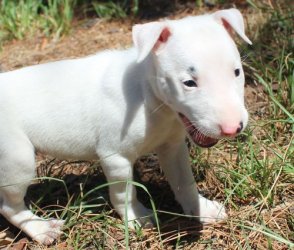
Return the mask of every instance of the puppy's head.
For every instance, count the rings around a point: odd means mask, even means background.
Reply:
[[[152,82],[155,95],[176,112],[179,119],[194,142],[203,147],[209,147],[213,145],[222,137],[234,137],[244,129],[248,120],[248,114],[244,105],[244,74],[239,53],[231,35],[232,31],[236,32],[242,39],[251,44],[250,40],[245,36],[243,19],[241,13],[235,9],[217,11],[213,14],[194,17],[188,17],[180,20],[172,21],[155,22],[133,26],[133,40],[138,52],[137,62],[141,62],[148,56],[152,57],[158,74]]]

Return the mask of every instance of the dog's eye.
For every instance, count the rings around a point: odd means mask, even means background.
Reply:
[[[234,70],[235,75],[237,78],[240,74],[240,68],[239,70],[238,68]]]
[[[193,80],[186,80],[188,81],[184,81],[183,84],[188,87],[197,87],[197,83]]]

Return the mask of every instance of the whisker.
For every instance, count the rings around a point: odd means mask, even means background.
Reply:
[[[162,103],[152,111],[149,115],[151,115],[157,112],[158,111],[162,108],[164,108],[162,107],[166,104]]]

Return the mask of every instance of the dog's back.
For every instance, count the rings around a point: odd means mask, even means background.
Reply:
[[[101,115],[106,112],[111,113],[115,111],[116,106],[119,106],[120,112],[124,111],[123,91],[120,86],[125,69],[135,55],[134,50],[124,51],[107,51],[84,58],[68,60],[32,66],[13,71],[0,74],[0,124],[4,124],[11,130],[15,127],[26,135],[36,149],[61,158],[97,159],[97,153],[95,149],[98,138],[99,124],[107,124],[107,115],[102,120]],[[2,133],[0,129],[0,138]]]

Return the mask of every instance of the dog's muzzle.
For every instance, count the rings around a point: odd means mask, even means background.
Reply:
[[[199,129],[184,115],[180,113],[179,112],[179,116],[184,125],[185,128],[188,134],[194,143],[201,147],[207,148],[210,147],[214,146],[218,141],[218,139],[207,136],[199,131]]]

